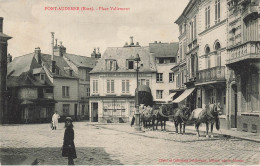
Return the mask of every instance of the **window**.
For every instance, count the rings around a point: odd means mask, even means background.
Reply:
[[[53,114],[53,108],[51,107],[46,107],[46,117],[47,117],[51,118]]]
[[[208,45],[206,45],[205,50],[205,54],[209,54],[210,53],[210,49]]]
[[[69,86],[62,86],[62,96],[65,97],[69,97]]]
[[[114,93],[114,80],[107,80],[107,93]]]
[[[163,80],[163,73],[157,73],[156,77],[157,76],[156,78],[157,82],[162,82]]]
[[[40,80],[43,80],[44,82],[45,78],[45,74],[40,74]]]
[[[134,69],[134,60],[127,60],[127,69]]]
[[[93,80],[93,93],[98,93],[98,80]]]
[[[69,70],[69,75],[72,76],[73,72],[72,70]]]
[[[182,59],[182,50],[183,52],[182,47],[182,43],[180,43],[179,54],[179,61],[183,60]]]
[[[150,86],[149,83],[149,79],[139,79],[138,81],[138,85],[145,85]]]
[[[63,115],[69,115],[70,104],[63,104]]]
[[[86,92],[87,96],[90,96],[90,88],[86,88]]]
[[[169,73],[169,82],[174,82],[174,73]]]
[[[46,88],[45,92],[48,93],[53,93],[53,88]]]
[[[163,64],[164,62],[164,58],[159,58],[159,64]]]
[[[175,57],[171,57],[173,58],[168,58],[170,59],[170,63],[175,63],[176,61]]]
[[[82,105],[81,115],[84,115],[85,105]]]
[[[194,38],[193,34],[194,36],[193,31],[193,22],[190,22],[190,37],[191,43],[193,40],[193,36]]]
[[[220,0],[215,0],[215,24],[219,23],[220,21]]]
[[[122,93],[129,93],[129,80],[122,80]]]
[[[182,34],[182,25],[179,26],[179,32],[181,36]]]
[[[209,6],[205,8],[205,29],[208,29],[210,26],[210,6]]]
[[[106,69],[110,71],[112,71],[116,70],[116,60],[106,60]]]
[[[156,90],[156,99],[162,99],[163,97],[163,90]]]
[[[196,32],[197,34],[196,25],[196,15],[194,18],[194,39],[198,38],[197,37]]]
[[[60,71],[57,67],[55,70],[55,73],[58,75],[60,75]]]

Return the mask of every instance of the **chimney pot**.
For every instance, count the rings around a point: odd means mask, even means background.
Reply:
[[[0,18],[0,33],[3,33],[3,19],[5,18],[1,17]]]
[[[133,36],[130,36],[130,45],[134,45],[133,38]]]
[[[136,42],[136,45],[139,45],[139,42]]]
[[[157,41],[154,41],[155,44],[157,44]]]
[[[41,64],[41,51],[40,47],[36,47],[34,53],[35,58],[38,63]]]

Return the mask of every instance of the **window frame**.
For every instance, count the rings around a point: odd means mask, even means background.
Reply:
[[[70,97],[70,92],[69,94],[70,87],[68,86],[62,86],[62,97],[65,98],[63,97],[67,98],[65,97]]]
[[[156,73],[156,82],[163,82],[163,73]]]

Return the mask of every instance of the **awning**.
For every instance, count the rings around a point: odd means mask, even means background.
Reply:
[[[22,105],[34,104],[33,103],[33,102],[28,100],[23,100],[21,104]]]
[[[182,101],[188,97],[195,89],[196,88],[192,88],[190,89],[186,89],[178,98],[171,102],[175,103],[178,103]]]
[[[169,102],[173,100],[172,96],[173,97],[176,93],[171,93],[170,95],[165,98],[164,99],[165,102]]]

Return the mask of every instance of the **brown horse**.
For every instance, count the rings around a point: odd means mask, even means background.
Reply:
[[[178,125],[180,125],[180,133],[183,134],[185,133],[185,127],[186,123],[188,120],[190,116],[191,112],[189,108],[184,106],[183,106],[179,108],[176,108],[174,112],[175,112],[174,116],[173,120],[174,118],[175,129],[176,127],[176,133],[178,133]],[[183,130],[182,132],[182,128],[183,126]]]
[[[166,127],[166,121],[168,121],[170,117],[173,117],[174,115],[174,109],[173,105],[161,105],[158,112],[156,116],[157,123],[156,124],[156,131],[157,129],[158,123],[160,120],[161,128],[162,132],[163,130],[166,131],[165,125]],[[164,126],[164,130],[163,128]]]
[[[199,131],[199,127],[201,123],[205,123],[206,125],[206,137],[208,137],[209,123],[211,124],[211,137],[213,137],[213,127],[215,122],[216,124],[216,129],[218,130],[220,129],[219,112],[222,108],[219,103],[217,104],[209,104],[205,109],[201,108],[198,108],[192,111],[191,115],[189,118],[190,121],[194,121],[195,122],[195,126],[197,133],[198,137],[200,136]]]

